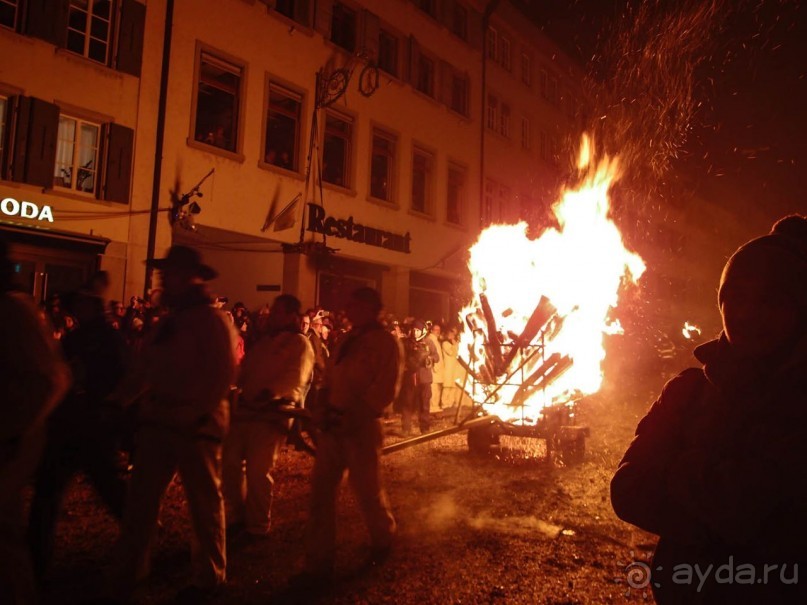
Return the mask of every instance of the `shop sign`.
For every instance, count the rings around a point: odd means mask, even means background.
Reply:
[[[334,237],[405,253],[410,253],[411,236],[409,232],[403,235],[364,225],[355,222],[352,215],[345,219],[338,219],[327,215],[323,207],[313,203],[308,203],[309,211],[307,230],[325,235],[330,237]]]
[[[42,221],[54,222],[52,209],[48,204],[41,207],[34,203],[26,201],[20,202],[12,197],[6,197],[0,203],[0,211],[7,216],[18,216],[24,218]]]

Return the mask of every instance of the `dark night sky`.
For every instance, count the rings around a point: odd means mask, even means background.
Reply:
[[[697,71],[696,93],[703,105],[696,115],[681,159],[675,162],[674,168],[684,172],[697,183],[699,193],[748,218],[749,237],[767,229],[774,220],[785,213],[800,212],[807,215],[807,7],[794,0],[732,0],[720,33],[715,36],[712,52]],[[606,1],[560,0],[524,0],[525,8],[552,38],[560,42],[585,62],[597,51],[597,40],[608,42],[609,24],[629,0]],[[674,6],[658,0],[663,7]]]

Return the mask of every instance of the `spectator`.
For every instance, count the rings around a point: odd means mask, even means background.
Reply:
[[[704,367],[685,370],[665,386],[658,400],[638,425],[635,436],[611,483],[612,504],[619,517],[660,537],[653,561],[653,590],[658,603],[807,603],[807,588],[793,579],[797,565],[804,568],[807,533],[804,505],[807,500],[807,471],[802,463],[807,455],[807,218],[793,216],[778,222],[771,233],[746,243],[729,260],[723,272],[718,297],[724,328],[718,339],[697,347],[695,354]],[[765,569],[766,582],[721,582],[719,567],[750,565],[759,578]],[[682,565],[695,566],[717,572],[690,584],[678,582],[669,574]],[[767,579],[768,564],[775,564],[780,572]]]
[[[430,405],[432,394],[433,373],[432,368],[434,364],[439,358],[437,349],[431,340],[427,338],[428,333],[425,323],[421,320],[413,320],[411,334],[404,340],[405,360],[405,368],[402,387],[402,427],[404,435],[409,435],[411,431],[411,424],[413,415],[417,415],[421,434],[429,431],[431,422],[430,413]]]
[[[432,366],[432,371],[433,375],[432,379],[430,407],[432,411],[443,408],[442,396],[444,377],[444,365],[441,335],[442,327],[438,322],[432,325],[427,337],[434,347],[437,352],[437,357]]]
[[[23,491],[36,468],[44,436],[46,419],[65,393],[70,383],[69,371],[59,355],[51,336],[50,329],[44,325],[33,303],[27,296],[11,291],[13,270],[5,243],[0,239],[0,405],[3,421],[0,425],[0,602],[12,605],[27,605],[36,601],[36,591],[28,550],[25,543],[23,515]]]

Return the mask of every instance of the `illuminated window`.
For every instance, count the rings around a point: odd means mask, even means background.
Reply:
[[[388,201],[394,201],[394,185],[397,139],[394,135],[378,129],[374,129],[372,143],[370,195],[377,199]]]
[[[453,165],[449,165],[448,172],[446,221],[453,224],[460,225],[462,224],[463,209],[465,205],[466,189],[466,177],[465,170],[458,166]]]
[[[416,148],[413,153],[412,180],[412,195],[411,206],[412,210],[422,213],[430,213],[432,208],[433,174],[433,168],[434,160],[432,154],[420,149]]]
[[[264,162],[289,170],[298,171],[298,165],[302,96],[281,86],[272,83],[269,87],[269,99],[265,138]]]
[[[80,192],[91,193],[95,191],[98,166],[98,148],[100,129],[99,125],[79,119],[62,115],[59,119],[56,158],[54,174],[54,186],[70,189]]]
[[[322,177],[323,181],[346,188],[351,187],[350,176],[353,123],[351,119],[340,114],[327,113],[326,118],[323,151],[323,158]]]
[[[19,0],[0,0],[0,25],[13,29],[16,28],[19,9]]]
[[[236,151],[238,140],[239,108],[241,92],[242,74],[242,67],[216,57],[206,52],[201,52],[195,111],[195,140],[228,151]]]
[[[68,22],[66,47],[76,53],[103,64],[108,63],[108,56],[111,31],[111,0],[70,0]]]
[[[357,13],[340,2],[334,2],[332,10],[331,39],[333,43],[351,52],[356,49],[357,37]]]

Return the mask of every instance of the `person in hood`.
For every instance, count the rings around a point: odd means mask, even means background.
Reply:
[[[687,369],[668,383],[641,423],[611,482],[611,499],[615,512],[622,519],[660,537],[647,578],[658,603],[807,603],[807,584],[797,576],[806,572],[804,545],[807,541],[807,364],[807,218],[792,215],[779,221],[769,234],[746,243],[729,259],[721,278],[718,300],[724,328],[718,338],[695,349],[695,355],[704,367]]]

